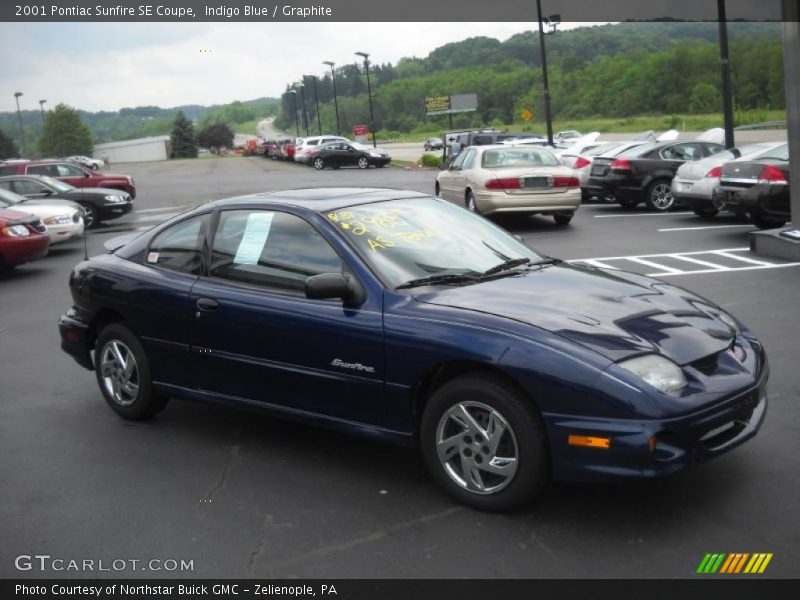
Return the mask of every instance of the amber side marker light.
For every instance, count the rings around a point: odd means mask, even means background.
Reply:
[[[575,446],[582,446],[591,448],[608,449],[610,448],[610,439],[608,438],[597,437],[577,435],[568,435],[568,444]]]

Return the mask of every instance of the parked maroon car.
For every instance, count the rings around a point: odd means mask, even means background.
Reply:
[[[39,217],[23,212],[6,208],[4,203],[0,202],[0,272],[7,271],[23,263],[33,261],[46,255],[48,251],[50,240],[45,227]]]
[[[133,178],[127,175],[113,174],[91,170],[76,163],[64,160],[34,160],[22,162],[4,163],[0,164],[0,176],[13,175],[43,175],[59,179],[76,187],[107,188],[121,190],[127,192],[132,198],[136,198],[136,188]]]

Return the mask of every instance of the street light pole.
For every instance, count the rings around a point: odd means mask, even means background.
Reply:
[[[304,83],[300,82],[296,84],[300,89],[301,96],[302,114],[302,119],[306,137],[310,136],[309,135],[308,122],[309,121],[306,107],[306,102],[304,92]]]
[[[317,80],[316,75],[304,76],[311,78],[314,84],[314,91],[316,111],[317,115],[318,127],[318,133],[320,136],[322,135],[321,122],[319,107]]]
[[[38,101],[39,102],[41,111],[43,125],[44,127],[45,121],[45,114],[44,109],[43,107],[46,102],[45,98]]]
[[[724,117],[725,146],[728,150],[734,147],[734,130],[729,55],[725,0],[717,0],[718,12],[720,57],[722,80],[723,113]]]
[[[554,146],[553,137],[552,116],[551,112],[547,65],[546,58],[546,51],[544,37],[544,20],[542,16],[541,0],[537,0],[537,7],[539,27],[539,33],[540,49],[542,68],[542,74],[545,114],[548,144]]]
[[[26,155],[24,132],[21,117],[20,107],[19,102],[19,98],[24,94],[21,92],[15,92],[14,94],[16,101],[21,142],[22,155]]]
[[[334,98],[336,119],[337,131],[337,135],[341,136],[341,130],[339,118],[338,103],[336,87],[335,80],[335,73],[334,69],[335,63],[330,61],[323,61],[323,63],[329,66],[331,70],[331,74],[333,87]]]
[[[370,114],[370,122],[369,126],[373,139],[373,147],[377,147],[376,141],[376,137],[374,115],[370,80],[369,69],[368,53],[361,52],[356,52],[355,54],[364,57],[364,65],[367,77],[368,95]]]
[[[292,94],[293,102],[294,113],[296,128],[296,137],[298,138],[300,137],[299,128],[298,116],[297,105],[297,93],[295,89],[290,90],[290,94]]]

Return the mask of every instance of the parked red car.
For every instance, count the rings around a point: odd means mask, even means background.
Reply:
[[[48,251],[50,240],[43,223],[38,217],[17,210],[7,209],[4,204],[0,203],[0,272],[9,270],[23,263],[33,261],[46,255]]]
[[[89,169],[76,163],[64,160],[34,160],[22,162],[4,163],[0,164],[0,176],[11,175],[46,175],[64,181],[76,187],[107,188],[122,190],[128,193],[132,199],[136,197],[136,188],[133,178],[127,175],[112,174]]]

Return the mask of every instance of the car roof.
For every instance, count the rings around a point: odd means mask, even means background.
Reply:
[[[345,187],[329,187],[327,188],[304,188],[254,194],[215,201],[206,206],[223,207],[235,205],[245,205],[274,204],[304,208],[320,213],[347,207],[399,199],[422,198],[430,197],[430,194],[401,189],[387,188]]]

